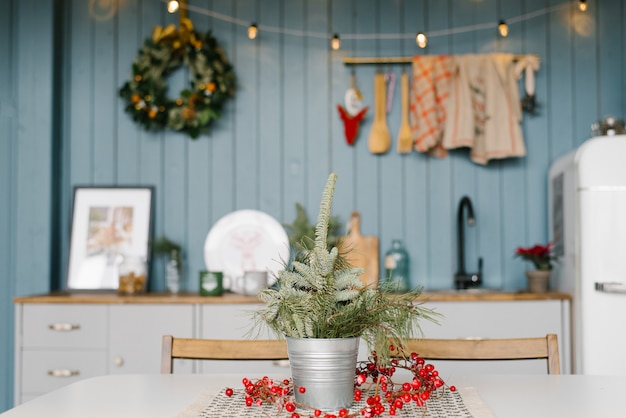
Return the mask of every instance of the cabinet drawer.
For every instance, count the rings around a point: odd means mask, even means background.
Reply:
[[[22,354],[22,393],[45,393],[71,383],[87,378],[106,374],[106,351],[61,351],[39,350],[25,350]]]
[[[424,307],[435,309],[444,316],[439,319],[439,326],[428,321],[421,321],[420,324],[426,338],[460,339],[471,338],[511,338],[542,337],[549,333],[562,334],[561,301],[493,301],[473,302],[427,302]]]
[[[98,305],[57,304],[52,305],[26,304],[23,308],[23,323],[22,327],[23,339],[23,348],[70,348],[74,349],[81,348],[104,348],[106,344],[106,331],[107,317],[106,306]]]

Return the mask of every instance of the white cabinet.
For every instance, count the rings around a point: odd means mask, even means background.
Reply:
[[[259,332],[260,330],[267,331],[266,327],[256,329],[254,325],[253,312],[260,308],[261,304],[208,304],[200,306],[200,338],[213,339],[227,339],[240,340],[252,338],[272,339],[277,338],[269,332]],[[199,373],[241,373],[242,377],[247,377],[251,378],[266,375],[283,375],[288,372],[288,361],[201,361],[198,366]]]
[[[161,337],[166,334],[189,338],[194,336],[195,304],[74,304],[53,303],[47,304],[27,303],[16,305],[15,398],[17,404],[78,380],[105,374],[124,373],[160,373]],[[177,372],[192,372],[193,362],[181,361],[175,365]]]
[[[128,297],[107,296],[36,296],[16,299],[15,404],[20,403],[77,380],[99,375],[119,373],[160,373],[161,336],[168,334],[178,337],[232,339],[274,338],[269,332],[256,333],[252,314],[261,306],[256,299],[231,295],[220,298],[205,298],[194,295],[148,295]],[[567,295],[502,295],[477,297],[471,300],[430,293],[424,305],[444,315],[439,326],[426,321],[420,322],[426,338],[483,338],[534,337],[554,333],[558,335],[562,374],[570,372],[570,303]],[[235,372],[248,377],[263,375],[285,375],[288,362],[208,362],[177,360],[174,366],[175,373]],[[543,373],[546,366],[542,363],[492,363],[480,366],[475,363],[449,364],[438,361],[436,366],[444,377],[472,373]],[[367,347],[361,343],[359,359],[367,358]]]
[[[110,305],[109,318],[108,354],[109,366],[109,373],[114,374],[143,373],[160,373],[161,341],[163,335],[171,335],[182,338],[190,338],[194,336],[193,328],[194,320],[194,305],[136,304]],[[191,373],[193,364],[189,361],[175,361],[175,371],[181,373]]]
[[[570,305],[568,300],[547,299],[543,300],[470,301],[440,301],[428,302],[425,306],[432,308],[443,315],[438,325],[425,321],[421,323],[424,336],[428,338],[456,339],[515,338],[538,337],[557,333],[562,373],[570,373]],[[545,361],[535,360],[517,361],[461,362],[447,362],[437,361],[436,367],[444,374],[495,373],[543,373],[546,369]]]
[[[30,304],[21,309],[17,307],[16,342],[16,382],[15,391],[16,403],[81,379],[92,377],[106,373],[106,307],[95,305],[82,306],[61,304],[56,305],[38,304]]]

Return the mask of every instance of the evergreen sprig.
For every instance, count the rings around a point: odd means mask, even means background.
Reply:
[[[401,295],[395,295],[385,290],[365,287],[359,277],[364,269],[347,266],[345,260],[339,255],[337,247],[327,248],[327,238],[331,208],[337,175],[331,172],[323,192],[315,233],[315,246],[311,249],[301,248],[302,256],[278,273],[277,286],[262,291],[258,296],[266,305],[255,313],[256,322],[265,324],[278,335],[299,338],[341,338],[362,337],[371,349],[376,351],[380,362],[389,359],[389,341],[399,346],[404,339],[421,334],[419,323],[422,319],[436,321],[437,314],[415,301],[421,293],[420,288]]]

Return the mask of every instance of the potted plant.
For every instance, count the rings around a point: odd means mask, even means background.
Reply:
[[[552,251],[552,243],[547,243],[546,245],[536,244],[534,246],[525,248],[521,247],[517,248],[515,256],[522,258],[523,260],[532,262],[535,269],[533,270],[528,270],[525,272],[528,284],[528,290],[531,292],[545,292],[547,291],[552,268],[552,262],[555,258]]]
[[[434,320],[436,314],[415,301],[422,291],[418,288],[404,294],[393,294],[384,289],[364,287],[359,277],[363,269],[350,267],[339,254],[337,247],[327,249],[327,238],[332,201],[337,175],[331,172],[323,193],[315,231],[315,240],[312,249],[303,249],[301,256],[278,274],[276,287],[264,290],[258,295],[266,305],[255,313],[257,323],[266,324],[271,330],[287,339],[292,377],[295,387],[305,387],[304,392],[296,391],[296,400],[302,404],[314,406],[321,409],[337,409],[349,406],[353,399],[355,369],[360,338],[364,339],[371,350],[376,351],[380,363],[385,364],[390,355],[389,342],[399,345],[408,337],[421,334],[419,319]]]

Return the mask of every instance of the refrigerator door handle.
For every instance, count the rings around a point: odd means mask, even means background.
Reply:
[[[596,291],[604,292],[609,293],[626,293],[626,283],[612,282],[596,282],[595,287]]]

